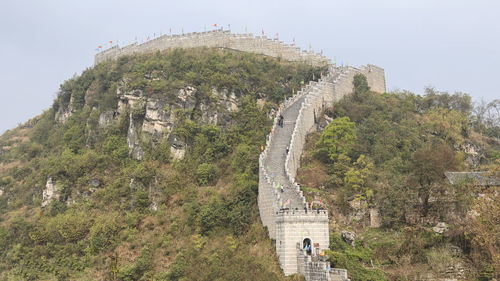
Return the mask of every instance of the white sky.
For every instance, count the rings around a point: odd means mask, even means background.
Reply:
[[[349,65],[375,64],[385,69],[388,90],[405,89],[422,94],[425,86],[431,85],[442,91],[461,91],[470,94],[475,100],[500,98],[500,86],[496,83],[500,76],[500,0],[334,0],[329,1],[309,0],[255,0],[251,1],[221,0],[202,1],[102,0],[71,1],[67,0],[0,0],[0,133],[21,123],[49,108],[62,82],[92,65],[96,47],[112,40],[122,46],[134,40],[164,33],[172,28],[173,33],[200,31],[213,28],[214,22],[227,29],[229,23],[233,33],[243,33],[246,25],[248,32],[260,35],[262,28],[269,37],[279,32],[280,40],[290,43],[295,36],[297,45],[307,49],[309,45],[332,59],[336,56],[337,64],[348,59]]]

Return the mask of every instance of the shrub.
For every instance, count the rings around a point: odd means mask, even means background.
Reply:
[[[56,217],[57,224],[56,225],[58,231],[63,238],[68,242],[76,242],[84,238],[89,231],[90,221],[87,213],[75,211],[68,211],[67,213],[61,214]]]
[[[94,225],[90,229],[90,250],[94,253],[98,253],[104,250],[108,247],[112,245],[115,237],[119,230],[119,225],[118,216],[115,212],[115,214],[105,214],[100,216],[96,218]]]
[[[196,173],[196,177],[197,183],[201,186],[212,185],[216,183],[217,177],[217,167],[212,164],[204,163],[199,165]]]

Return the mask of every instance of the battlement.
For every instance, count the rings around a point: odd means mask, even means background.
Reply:
[[[140,44],[135,43],[122,47],[116,46],[98,53],[95,55],[94,64],[96,65],[104,61],[110,60],[114,60],[122,56],[129,55],[155,52],[176,48],[194,48],[198,47],[221,48],[260,54],[273,57],[278,57],[288,61],[304,62],[316,66],[323,66],[330,65],[331,61],[318,52],[302,50],[294,45],[290,45],[276,39],[272,39],[265,36],[259,37],[250,33],[246,34],[231,34],[230,31],[224,31],[220,29],[218,30],[203,32],[195,32],[178,35],[164,35]]]
[[[291,221],[299,222],[302,221],[312,221],[310,220],[319,221],[328,221],[328,211],[324,209],[313,210],[305,208],[303,210],[295,209],[280,209],[276,214],[276,221],[284,222]]]

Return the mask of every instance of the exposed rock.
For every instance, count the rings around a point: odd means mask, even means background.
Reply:
[[[467,268],[460,262],[454,262],[447,267],[445,272],[442,273],[449,279],[444,279],[447,280],[463,280],[463,279],[467,274]]]
[[[260,98],[256,100],[256,102],[257,106],[261,109],[264,107],[265,103],[265,99],[264,98]]]
[[[129,185],[130,189],[134,189],[135,190],[140,189],[142,188],[142,184],[141,183],[136,181],[134,178],[130,178],[130,182]]]
[[[154,212],[158,210],[158,205],[156,201],[152,201],[152,202],[149,207],[149,210]]]
[[[68,197],[68,198],[65,203],[66,203],[67,206],[69,206],[75,203],[76,203],[76,201],[70,197]]]
[[[130,119],[128,131],[127,136],[127,142],[129,149],[129,155],[140,162],[143,158],[143,151],[141,147],[139,145],[139,140],[136,129],[136,122],[133,118],[131,112],[130,117]]]
[[[134,90],[126,92],[124,90],[124,82],[122,82],[122,86],[121,84],[117,89],[118,102],[118,106],[117,110],[118,114],[124,114],[127,108],[131,108],[145,96],[142,90]]]
[[[141,147],[140,146],[136,146],[132,149],[131,154],[132,158],[133,158],[139,161],[143,161],[142,160],[144,156],[144,153]]]
[[[348,243],[354,247],[355,247],[355,241],[357,237],[357,235],[353,232],[346,231],[342,231],[341,234],[343,240],[347,243]]]
[[[170,152],[174,159],[181,159],[184,157],[185,153],[185,144],[181,141],[177,139],[178,138],[174,136],[171,141],[172,144],[171,145]]]
[[[476,210],[470,210],[469,212],[468,210],[467,216],[473,219],[474,219],[480,215]]]
[[[363,201],[358,199],[354,199],[348,202],[352,209],[356,210],[360,210],[362,207],[364,201],[362,202]]]
[[[462,250],[461,248],[453,245],[450,245],[449,248],[450,252],[453,257],[458,257],[462,256],[463,251]]]
[[[73,95],[71,95],[70,100],[67,106],[67,107],[60,106],[55,114],[55,120],[59,122],[64,124],[68,119],[74,112],[74,110],[72,106],[73,102]]]
[[[214,94],[218,94],[219,101],[220,102],[218,103],[231,112],[234,112],[238,110],[238,101],[234,92],[228,93],[227,90],[223,90],[219,92],[217,92],[214,88],[213,92]]]
[[[188,86],[178,91],[177,96],[183,106],[183,109],[194,109],[196,105],[196,99],[195,94],[197,91],[194,87]]]
[[[378,209],[374,208],[372,208],[369,210],[370,218],[370,227],[375,228],[377,228],[381,226],[381,222],[380,215]]]
[[[448,230],[448,226],[443,222],[438,222],[436,226],[432,228],[434,232],[439,233],[437,234],[441,234],[447,231]]]
[[[199,108],[202,113],[201,120],[202,122],[208,124],[217,125],[218,123],[218,113],[215,107],[205,103],[199,103]]]
[[[149,133],[154,136],[154,140],[156,140],[164,136],[164,135],[168,136],[172,129],[175,120],[174,115],[171,110],[169,106],[166,106],[165,102],[159,99],[149,98],[146,103],[146,111],[142,126],[142,131]]]
[[[101,181],[98,179],[94,178],[94,179],[89,180],[89,185],[94,186],[92,187],[97,188],[101,185]]]
[[[70,103],[67,108],[59,107],[59,108],[55,115],[55,120],[59,122],[64,124],[73,113],[73,110]]]
[[[100,127],[105,127],[109,125],[113,120],[117,114],[118,113],[113,110],[110,110],[103,112],[100,114],[98,123]]]
[[[479,164],[482,156],[480,152],[480,148],[477,146],[471,143],[466,142],[460,146],[460,148],[465,154],[465,162],[471,166],[476,168]]]
[[[50,203],[53,199],[59,199],[60,195],[59,193],[60,191],[56,184],[54,184],[51,177],[48,177],[46,184],[46,189],[43,190],[42,199],[42,205],[40,206],[44,207]]]
[[[348,216],[348,220],[350,221],[354,220],[359,221],[363,220],[363,219],[367,213],[367,203],[365,200],[361,200],[357,198],[348,202],[350,206],[354,211],[349,215]]]

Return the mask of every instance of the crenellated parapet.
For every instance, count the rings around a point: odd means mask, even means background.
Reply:
[[[95,65],[108,60],[114,60],[122,56],[137,54],[149,53],[177,48],[194,48],[198,47],[217,48],[221,48],[259,54],[274,57],[278,57],[288,61],[304,62],[316,66],[323,66],[330,65],[331,61],[321,54],[313,51],[304,51],[294,45],[287,44],[281,41],[263,36],[255,36],[251,33],[247,34],[231,34],[230,31],[218,30],[203,32],[195,32],[178,35],[164,35],[140,44],[134,43],[123,47],[115,46],[96,54],[94,62]]]

